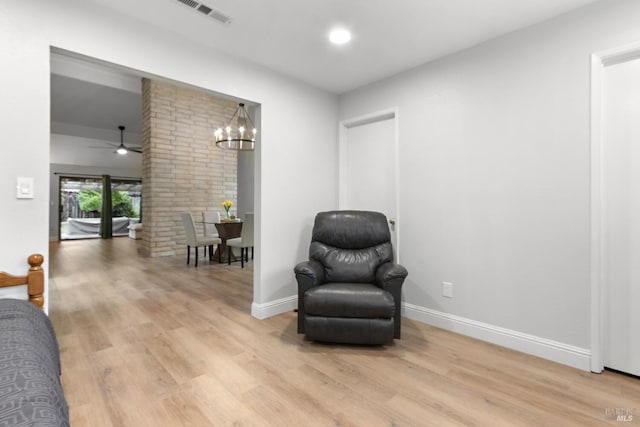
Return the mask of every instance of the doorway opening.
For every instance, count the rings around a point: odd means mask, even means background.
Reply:
[[[209,163],[197,169],[191,161],[179,158],[181,168],[191,168],[195,171],[186,178],[171,176],[153,181],[147,176],[152,168],[175,171],[170,162],[177,157],[172,154],[150,157],[150,139],[133,116],[142,115],[143,107],[129,109],[132,102],[140,105],[143,79],[175,85],[176,90],[188,89],[205,96],[219,98],[237,105],[237,98],[200,87],[131,68],[126,64],[114,64],[62,49],[51,47],[51,85],[52,97],[50,169],[51,175],[50,239],[61,239],[60,224],[68,219],[60,211],[57,175],[76,176],[83,174],[107,174],[115,176],[136,177],[144,181],[144,199],[137,213],[150,223],[141,230],[138,255],[149,255],[147,248],[154,248],[154,256],[180,256],[186,246],[176,242],[183,236],[179,212],[166,221],[152,221],[159,216],[150,212],[152,206],[160,206],[150,195],[166,197],[162,202],[172,210],[180,209],[199,215],[203,212],[221,210],[220,201],[233,197],[237,215],[241,217],[249,211],[256,214],[256,226],[259,231],[259,192],[254,190],[260,159],[260,132],[258,135],[254,161],[254,152],[238,155],[237,194],[220,196],[214,193],[202,177],[202,172],[210,169],[219,175],[219,180],[237,174],[230,168],[212,168]],[[81,99],[97,100],[79,111],[64,108],[54,108],[54,101],[68,99],[70,94],[82,91],[95,94]],[[229,118],[226,112],[203,110],[195,122],[204,126],[211,122],[212,130],[198,133],[198,141],[206,140],[214,130],[214,125]],[[113,153],[113,146],[122,138],[117,125],[126,126],[127,132],[124,136],[126,146],[143,146],[141,155],[121,156]],[[165,141],[154,142],[156,150],[171,150],[176,149],[189,150],[184,141]],[[191,193],[200,195],[204,201],[187,204],[177,202],[172,196]],[[256,247],[255,269],[252,275],[254,296],[258,294],[259,260],[260,249]],[[261,106],[246,99],[241,99],[250,104],[249,112],[260,129]],[[173,245],[168,251],[158,250],[150,239],[165,240],[170,233]],[[205,148],[191,151],[199,161],[206,161],[212,152]],[[106,110],[106,100],[111,100],[117,108]],[[182,133],[179,137],[190,138],[192,133]],[[96,148],[108,148],[110,152],[101,152]],[[75,122],[86,117],[86,123]],[[108,118],[112,118],[109,123],[101,123]],[[235,193],[231,185],[228,192]],[[215,146],[212,150],[222,151]]]

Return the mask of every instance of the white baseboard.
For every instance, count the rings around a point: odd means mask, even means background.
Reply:
[[[415,320],[435,326],[439,328],[464,335],[559,363],[587,371],[590,371],[590,361],[591,357],[590,350],[507,329],[457,316],[403,302],[402,307],[402,315],[410,319]]]
[[[291,311],[297,308],[297,294],[292,296],[277,300],[268,302],[263,304],[259,304],[255,302],[252,303],[251,312],[252,316],[262,320],[285,312]]]
[[[403,302],[402,307],[402,315],[410,319],[422,322],[446,330],[498,345],[583,370],[590,371],[591,352],[586,349],[496,326],[454,315]],[[292,296],[262,304],[252,303],[251,312],[252,316],[262,320],[297,308],[297,295]]]

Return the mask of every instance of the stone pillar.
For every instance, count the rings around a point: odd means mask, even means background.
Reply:
[[[181,254],[186,253],[186,244],[180,212],[191,212],[196,220],[200,220],[202,211],[222,211],[221,200],[230,199],[237,202],[237,152],[216,148],[213,136],[215,128],[225,123],[238,106],[236,102],[215,97],[202,91],[148,79],[143,79],[142,101],[143,113],[142,140],[143,153],[142,174],[143,189],[142,200],[143,233],[141,252],[151,257]]]

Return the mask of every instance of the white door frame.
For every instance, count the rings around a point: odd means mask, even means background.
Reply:
[[[396,256],[395,262],[400,263],[400,232],[401,223],[400,219],[399,190],[400,186],[399,181],[399,110],[397,106],[387,109],[344,120],[339,123],[339,209],[345,209],[347,202],[347,162],[348,130],[355,127],[390,119],[394,120],[394,140],[388,142],[393,145],[394,158],[391,160],[394,166],[395,182],[394,193],[395,191],[395,202],[396,220],[395,224],[396,242],[395,252]]]
[[[591,163],[591,267],[590,275],[591,281],[591,363],[590,369],[594,372],[602,372],[604,368],[604,324],[606,313],[605,305],[607,289],[604,285],[603,271],[604,259],[603,235],[605,228],[605,221],[603,197],[603,146],[602,125],[603,107],[602,96],[604,71],[605,67],[626,62],[640,58],[640,42],[593,54],[591,58]]]

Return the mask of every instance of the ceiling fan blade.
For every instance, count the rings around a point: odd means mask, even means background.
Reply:
[[[97,149],[112,149],[117,147],[117,145],[115,145],[109,144],[112,146],[88,146],[88,148]]]
[[[140,147],[127,147],[126,146],[127,150],[138,153],[142,153],[142,148]]]

